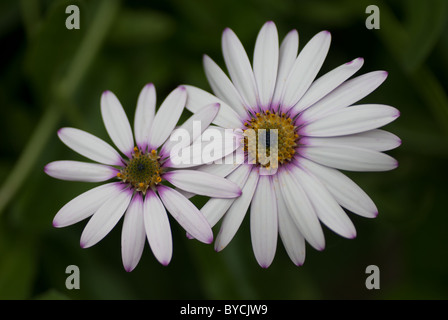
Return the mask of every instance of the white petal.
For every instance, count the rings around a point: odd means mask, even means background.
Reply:
[[[152,251],[157,260],[163,265],[168,265],[172,257],[172,238],[170,224],[165,208],[157,195],[151,190],[149,190],[145,197],[144,208],[144,224],[146,231],[148,241]]]
[[[277,199],[278,223],[279,234],[289,257],[295,265],[300,266],[304,264],[306,253],[306,249],[305,240],[296,225],[289,212],[284,200],[280,189],[280,185],[278,180],[278,176],[274,176],[273,180],[275,192]]]
[[[240,226],[245,216],[253,197],[256,187],[258,183],[259,175],[257,170],[252,170],[242,190],[242,195],[236,199],[224,216],[220,229],[215,242],[214,247],[216,251],[220,251],[224,249],[233,238]]]
[[[165,166],[175,168],[186,168],[215,162],[224,161],[228,155],[230,155],[241,146],[242,136],[231,129],[224,129],[220,127],[210,127],[205,130],[201,136],[188,147],[178,150],[173,148],[170,154],[170,158],[166,161]]]
[[[121,190],[119,181],[99,186],[81,194],[69,202],[60,209],[53,220],[53,226],[58,228],[61,227],[69,226],[89,217],[96,212],[101,205],[114,194],[114,190]]]
[[[185,88],[183,86],[179,86],[168,95],[162,103],[154,118],[154,120],[150,130],[148,146],[151,150],[156,149],[166,141],[175,127],[184,109],[186,101],[187,95]]]
[[[206,218],[209,223],[212,227],[218,222],[234,202],[235,199],[212,198],[202,207],[200,211]],[[242,189],[244,186],[249,176],[251,170],[251,166],[245,165],[240,165],[237,170],[233,171],[228,177],[228,180],[233,182]]]
[[[366,193],[355,183],[345,175],[337,170],[317,164],[302,157],[299,162],[301,166],[302,166],[311,172],[319,179],[320,179],[339,204],[352,212],[364,217],[373,218],[377,216],[378,212],[377,208],[374,203]]]
[[[282,42],[279,52],[279,62],[277,78],[275,90],[272,102],[275,110],[277,110],[276,108],[280,102],[281,97],[285,85],[292,68],[297,58],[299,42],[299,38],[297,30],[291,30],[287,35]]]
[[[206,219],[193,203],[192,203],[178,192],[166,186],[159,186],[157,189],[160,197],[164,205],[173,217],[191,236],[200,241],[206,243],[211,243],[213,240],[213,234],[210,226]]]
[[[298,131],[300,135],[319,137],[342,136],[367,131],[381,127],[395,120],[400,114],[396,108],[390,106],[377,104],[368,104],[364,105],[357,105],[334,112],[329,115],[308,124]]]
[[[119,153],[110,145],[101,139],[91,134],[81,130],[73,128],[63,128],[58,131],[58,136],[63,143],[76,152],[92,160],[101,163],[111,165],[122,165],[122,159]]]
[[[334,69],[325,74],[313,82],[312,84],[304,95],[294,107],[293,109],[293,113],[298,113],[303,110],[304,110],[318,101],[336,88],[349,78],[361,68],[364,62],[364,58],[357,58]]]
[[[350,135],[331,137],[303,137],[299,140],[301,144],[313,146],[333,146],[338,145],[347,146],[351,146],[359,148],[364,148],[379,151],[384,151],[391,150],[401,145],[401,139],[392,133],[379,129],[375,129],[373,130]]]
[[[115,94],[109,91],[105,91],[101,97],[101,112],[104,124],[110,137],[119,150],[129,158],[134,147],[132,131],[130,124],[123,108],[120,102],[115,95]]]
[[[219,163],[221,164],[213,164],[203,165],[196,168],[196,170],[209,173],[221,177],[226,177],[240,166],[241,165],[237,163],[233,164]]]
[[[282,105],[286,107],[293,107],[302,97],[308,89],[318,73],[327,55],[331,40],[331,34],[327,31],[322,31],[313,37],[300,52],[294,64],[286,82],[286,83],[282,97]]]
[[[261,267],[265,268],[269,267],[273,260],[276,252],[278,229],[277,202],[276,196],[271,181],[271,176],[263,175],[259,179],[258,184],[253,197],[250,214],[250,223],[252,246],[257,261]]]
[[[323,146],[315,147],[311,146],[303,147],[300,150],[301,155],[311,160],[324,165],[338,169],[352,171],[386,171],[394,169],[398,166],[398,162],[395,159],[388,155],[377,151],[349,146]]]
[[[242,127],[242,122],[238,113],[234,110],[222,100],[207,92],[201,89],[187,85],[183,85],[187,90],[187,97],[186,108],[194,113],[204,106],[215,103],[220,103],[220,109],[213,123],[219,126],[226,128],[238,128]]]
[[[134,129],[135,139],[137,144],[143,151],[146,150],[147,145],[149,140],[150,130],[155,115],[156,99],[156,91],[154,85],[151,83],[145,86],[141,91],[138,98],[134,121]]]
[[[118,170],[112,167],[100,164],[88,163],[76,161],[63,160],[61,161],[55,161],[50,163],[45,166],[44,171],[50,176],[58,179],[72,181],[95,182],[100,182],[108,180],[116,176]]]
[[[325,246],[325,240],[322,228],[316,214],[314,209],[294,171],[298,169],[291,165],[290,169],[285,169],[278,173],[280,187],[287,209],[299,230],[309,244],[318,250],[323,250]]]
[[[277,28],[273,22],[269,21],[264,24],[259,33],[255,44],[253,65],[254,75],[258,90],[260,107],[265,110],[269,107],[275,88],[279,59],[279,48]]]
[[[122,229],[121,247],[122,253],[122,260],[124,268],[128,272],[132,271],[137,265],[140,260],[144,247],[146,237],[143,219],[143,201],[141,193],[137,193],[129,205],[125,214]]]
[[[305,122],[310,122],[320,118],[324,115],[329,114],[339,109],[347,107],[360,100],[369,94],[382,84],[387,77],[387,72],[383,71],[374,71],[354,78],[345,82],[307,109],[301,114],[301,119]]]
[[[93,246],[104,238],[113,228],[124,214],[131,200],[133,192],[129,189],[126,189],[113,194],[97,211],[91,218],[85,227],[81,236],[81,242],[80,240],[81,247],[86,248]]]
[[[206,76],[215,95],[231,107],[237,112],[240,117],[246,117],[247,115],[246,110],[248,106],[244,106],[244,102],[239,93],[236,89],[233,84],[224,72],[211,58],[204,54],[203,63]]]
[[[224,59],[230,76],[235,86],[245,101],[245,105],[254,107],[258,104],[257,97],[257,90],[253,72],[251,66],[248,56],[242,44],[236,35],[231,29],[228,28],[224,30],[222,38],[222,47]]]
[[[186,191],[201,195],[219,198],[231,198],[238,197],[241,193],[241,189],[234,183],[224,178],[220,177],[204,172],[193,170],[174,170],[164,174],[162,177],[175,186]]]
[[[320,181],[299,167],[299,170],[295,170],[295,173],[302,183],[303,188],[314,208],[319,220],[336,233],[347,238],[356,238],[356,230],[352,222],[337,202]]]
[[[219,111],[220,105],[216,103],[205,106],[195,113],[189,118],[180,126],[175,129],[171,134],[169,139],[163,144],[161,152],[162,155],[168,155],[173,147],[181,148],[186,147],[199,137],[206,128],[208,128],[210,124],[214,119]]]

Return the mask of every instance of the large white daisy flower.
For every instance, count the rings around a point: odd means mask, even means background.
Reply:
[[[375,71],[347,80],[363,65],[363,58],[358,58],[342,65],[315,80],[329,49],[331,38],[329,31],[323,31],[314,36],[298,54],[298,34],[296,30],[290,31],[279,46],[277,30],[274,22],[267,22],[260,31],[256,41],[252,65],[241,42],[231,29],[224,30],[222,38],[223,55],[230,78],[210,57],[204,55],[205,72],[215,96],[194,86],[186,86],[188,94],[186,107],[195,113],[199,106],[211,103],[220,103],[221,107],[213,123],[219,126],[257,132],[257,145],[255,149],[244,147],[246,162],[238,166],[232,165],[211,164],[209,171],[214,171],[237,183],[242,189],[242,196],[236,199],[210,199],[201,210],[213,227],[222,218],[221,227],[215,241],[215,249],[219,251],[226,247],[237,231],[250,205],[250,224],[252,245],[256,259],[260,266],[267,267],[273,262],[279,233],[289,256],[296,265],[303,265],[305,257],[305,240],[318,251],[326,246],[321,222],[342,237],[354,238],[357,231],[343,208],[364,217],[373,218],[378,213],[375,205],[366,193],[338,169],[352,171],[385,171],[397,168],[397,161],[383,152],[398,147],[402,141],[396,136],[378,128],[391,122],[399,116],[399,111],[391,106],[376,104],[352,105],[373,91],[387,78],[387,71]],[[262,145],[267,153],[275,148],[277,164],[262,158]],[[270,132],[278,133],[273,147]],[[252,157],[255,163],[246,160]]]
[[[209,173],[173,169],[168,166],[170,151],[174,144],[169,138],[184,109],[187,96],[185,88],[181,86],[172,91],[163,102],[156,114],[156,92],[153,84],[148,84],[142,90],[139,96],[134,121],[135,144],[130,124],[123,108],[116,96],[110,91],[104,92],[101,98],[101,113],[107,132],[121,154],[108,143],[89,133],[75,128],[63,128],[58,131],[58,136],[67,146],[85,157],[99,163],[90,163],[75,161],[54,161],[45,166],[45,172],[52,177],[64,180],[91,182],[100,182],[112,179],[117,180],[94,188],[80,195],[69,202],[57,213],[53,221],[54,227],[64,227],[78,222],[93,215],[83,230],[80,243],[83,248],[92,246],[104,238],[124,215],[121,244],[123,265],[127,271],[132,271],[139,262],[144,246],[146,237],[157,260],[165,266],[170,262],[172,255],[172,240],[169,220],[165,210],[190,234],[203,243],[210,243],[214,240],[210,225],[194,204],[179,192],[166,184],[168,182],[178,188],[192,193],[221,198],[230,198],[240,196],[241,190],[235,183]],[[198,120],[204,130],[217,115],[220,105],[213,103],[202,106],[201,110],[189,118],[181,127],[189,133],[192,140],[197,139],[202,132],[193,132],[191,123]]]

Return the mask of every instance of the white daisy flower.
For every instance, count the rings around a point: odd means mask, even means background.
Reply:
[[[226,247],[236,233],[250,205],[250,224],[252,245],[256,259],[260,266],[267,267],[272,263],[276,250],[278,233],[289,256],[296,265],[303,265],[305,258],[305,241],[318,250],[323,250],[325,246],[324,234],[321,223],[343,237],[352,238],[356,237],[356,229],[343,208],[364,217],[373,218],[378,214],[376,206],[366,193],[350,179],[338,170],[357,171],[386,171],[397,167],[397,161],[383,152],[398,147],[402,141],[396,136],[378,128],[391,122],[399,116],[399,111],[391,106],[376,104],[352,105],[373,91],[387,78],[387,71],[374,71],[348,80],[363,65],[363,59],[359,58],[344,64],[316,79],[330,46],[331,36],[328,31],[323,31],[314,36],[298,54],[298,34],[296,30],[290,31],[279,46],[277,30],[274,22],[267,22],[259,32],[255,45],[252,65],[241,42],[231,29],[223,31],[222,42],[224,59],[230,78],[209,56],[204,56],[205,72],[215,96],[194,86],[186,86],[188,94],[186,107],[195,113],[199,106],[211,103],[220,103],[221,107],[213,123],[219,126],[257,132],[258,150],[244,147],[246,162],[238,166],[213,164],[199,170],[218,173],[242,187],[242,196],[236,199],[210,199],[201,210],[213,227],[223,217],[220,230],[215,240],[215,250],[219,251]],[[265,152],[276,150],[276,163],[263,161],[260,144]],[[270,132],[275,132],[277,139],[273,146]],[[251,156],[255,163],[246,163]]]
[[[170,148],[174,145],[168,140],[184,109],[187,96],[185,88],[181,86],[172,91],[163,102],[156,114],[156,92],[153,84],[148,84],[142,90],[139,96],[134,121],[134,137],[130,124],[123,108],[116,96],[110,91],[104,92],[101,98],[101,113],[108,134],[120,153],[106,142],[91,134],[75,128],[61,128],[57,135],[67,146],[83,156],[99,163],[90,163],[75,161],[54,161],[45,166],[45,172],[55,178],[73,181],[100,182],[112,179],[117,180],[94,188],[80,195],[69,202],[57,213],[53,221],[54,227],[65,227],[92,216],[86,225],[81,236],[81,247],[86,248],[94,245],[104,238],[124,215],[122,231],[122,258],[125,269],[130,272],[136,267],[142,254],[146,237],[154,255],[161,264],[166,265],[170,262],[172,255],[172,239],[169,221],[166,211],[190,234],[203,243],[210,243],[214,240],[210,225],[194,204],[178,191],[167,185],[166,182],[188,192],[212,197],[225,198],[238,197],[242,192],[235,183],[209,173],[190,170],[177,170],[167,166],[170,154]],[[191,132],[191,121],[200,121],[201,127],[206,129],[219,111],[219,104],[206,104],[180,127],[199,136],[202,132]]]

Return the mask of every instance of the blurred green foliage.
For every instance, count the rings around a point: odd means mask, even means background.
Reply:
[[[448,158],[448,101],[446,92],[448,80],[448,1],[405,0],[385,1],[204,0],[130,1],[5,0],[0,2],[0,33],[2,56],[0,63],[0,103],[2,122],[0,131],[0,299],[448,299],[448,186],[445,175]],[[400,161],[399,168],[389,173],[348,173],[374,200],[381,213],[371,221],[350,214],[359,232],[355,240],[343,239],[326,230],[327,248],[320,253],[309,247],[304,267],[294,267],[280,242],[274,262],[268,270],[260,269],[253,256],[247,217],[232,243],[223,251],[217,254],[211,246],[187,239],[184,232],[176,223],[172,223],[174,254],[169,266],[163,267],[156,261],[147,244],[141,262],[131,274],[122,268],[120,248],[121,223],[100,243],[89,249],[81,249],[78,242],[85,222],[62,229],[53,229],[51,222],[56,212],[69,200],[90,188],[93,184],[59,181],[44,175],[43,168],[46,163],[60,159],[83,159],[57,140],[56,130],[64,126],[78,127],[108,140],[100,115],[99,102],[102,91],[111,90],[119,97],[128,115],[132,119],[138,94],[145,83],[155,83],[159,102],[179,84],[186,83],[209,89],[202,67],[202,55],[206,53],[223,66],[220,37],[224,28],[230,27],[237,33],[251,57],[258,30],[267,19],[275,21],[281,39],[291,29],[299,29],[301,47],[316,33],[325,29],[332,32],[332,46],[321,73],[360,56],[366,60],[361,72],[386,69],[390,76],[382,87],[362,101],[389,104],[401,110],[401,117],[386,128],[401,137],[404,145],[389,153]],[[70,4],[79,5],[81,16],[81,29],[67,31],[65,7]],[[371,264],[379,266],[381,273],[381,289],[367,291],[365,268]],[[66,266],[76,264],[81,271],[81,290],[66,290]],[[380,8],[380,30],[367,30],[365,8],[372,3]],[[206,200],[197,196],[194,200],[199,206]]]

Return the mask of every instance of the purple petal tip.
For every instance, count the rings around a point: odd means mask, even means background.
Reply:
[[[129,273],[133,271],[134,268],[130,267],[125,267],[125,271]]]
[[[264,269],[265,269],[269,268],[270,264],[260,264],[260,267]]]
[[[211,244],[213,241],[213,236],[212,234],[208,240],[207,238],[206,244]]]
[[[170,261],[171,260],[167,260],[165,261],[160,261],[161,264],[166,267],[169,265]]]

